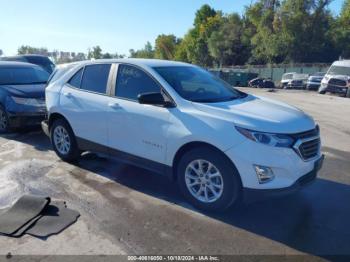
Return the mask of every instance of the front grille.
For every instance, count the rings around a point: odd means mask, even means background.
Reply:
[[[315,157],[318,155],[320,144],[320,140],[321,139],[317,138],[316,139],[309,141],[301,143],[299,147],[299,151],[303,159],[307,160]]]
[[[328,83],[328,84],[333,85],[340,86],[344,86],[344,88],[347,84],[345,80],[338,79],[332,78],[331,78]]]
[[[300,133],[292,135],[292,136],[296,141],[294,147],[295,151],[299,154],[301,158],[305,160],[309,160],[317,156],[319,152],[321,143],[319,135],[319,130],[318,125],[315,129]]]

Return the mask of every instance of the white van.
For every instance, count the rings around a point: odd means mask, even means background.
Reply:
[[[320,86],[319,91],[320,94],[325,94],[326,92],[335,93],[348,97],[350,97],[350,60],[344,60],[340,61],[335,61],[331,66],[326,74],[323,79]]]
[[[280,84],[280,88],[286,88],[290,82],[294,77],[295,74],[298,74],[295,72],[289,72],[284,74],[283,73],[282,78]]]

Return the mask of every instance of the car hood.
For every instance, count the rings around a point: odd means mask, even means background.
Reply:
[[[265,132],[290,134],[303,132],[315,128],[315,124],[314,120],[302,111],[285,103],[266,98],[249,95],[247,97],[227,102],[215,103],[192,103],[200,111],[231,121],[238,126],[253,130]]]
[[[10,95],[21,97],[36,98],[44,98],[45,96],[45,84],[31,84],[27,85],[1,85],[0,88],[4,90],[5,89],[9,94]]]
[[[324,78],[320,76],[312,76],[307,80],[309,81],[313,81],[322,82],[320,81]]]
[[[329,80],[330,79],[337,79],[347,81],[350,79],[350,77],[346,75],[327,75],[327,77],[325,77]]]

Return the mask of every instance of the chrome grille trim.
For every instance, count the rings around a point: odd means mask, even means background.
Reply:
[[[301,158],[305,161],[310,161],[316,159],[319,155],[321,145],[320,136],[319,135],[315,136],[298,139],[295,143],[293,147],[294,149]]]

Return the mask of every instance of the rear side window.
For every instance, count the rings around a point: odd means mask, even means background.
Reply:
[[[125,65],[119,65],[118,70],[118,74],[116,86],[116,91],[115,95],[118,97],[124,98],[132,100],[137,100],[139,94],[154,92],[160,92],[160,88],[158,84],[148,75],[143,71],[133,66]]]
[[[98,64],[94,65],[89,65],[85,67],[84,72],[82,79],[81,85],[81,89],[94,92],[101,93],[106,93],[106,89],[110,70],[111,66],[110,64]]]
[[[83,68],[81,69],[70,79],[68,83],[72,86],[78,88],[80,88],[82,76],[83,70]]]

